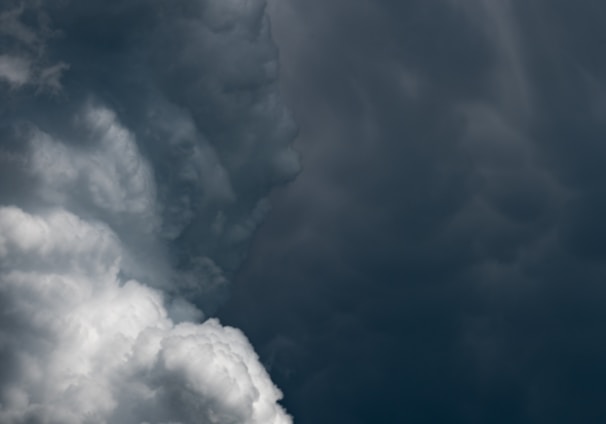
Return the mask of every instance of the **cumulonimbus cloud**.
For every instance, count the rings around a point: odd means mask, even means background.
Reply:
[[[0,284],[0,358],[6,366],[0,376],[0,421],[8,423],[290,423],[290,418],[277,402],[281,397],[243,333],[236,329],[222,326],[216,319],[205,319],[225,294],[227,280],[242,261],[253,233],[269,207],[265,197],[272,186],[295,177],[299,161],[290,146],[296,128],[280,102],[277,86],[277,58],[261,0],[179,0],[174,2],[133,0],[94,2],[13,2],[0,11],[0,89],[7,100],[0,108]]]

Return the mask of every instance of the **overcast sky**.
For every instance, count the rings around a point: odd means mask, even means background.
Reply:
[[[590,423],[606,421],[606,58],[606,5],[596,0],[273,0],[0,0],[0,423],[5,424],[163,424]]]
[[[302,156],[303,171],[293,183],[273,194],[274,206],[255,239],[250,258],[236,280],[233,296],[220,313],[224,321],[242,328],[252,341],[275,381],[285,393],[284,404],[298,423],[545,423],[600,422],[606,419],[606,278],[606,58],[604,54],[606,7],[600,1],[423,0],[270,0],[273,35],[280,49],[281,90],[300,128],[296,144]]]

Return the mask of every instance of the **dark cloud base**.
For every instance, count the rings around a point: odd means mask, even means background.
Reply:
[[[275,196],[276,205],[259,234],[250,260],[239,276],[234,296],[221,313],[225,320],[244,328],[286,395],[285,403],[300,423],[540,423],[601,422],[606,420],[606,333],[606,292],[605,185],[606,60],[602,50],[606,9],[600,2],[535,1],[345,2],[339,0],[272,3],[273,27],[283,55],[283,88],[301,127],[299,142],[306,169],[295,183]]]

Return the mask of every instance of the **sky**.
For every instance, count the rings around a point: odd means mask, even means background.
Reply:
[[[248,260],[236,278],[232,296],[220,314],[247,334],[285,396],[283,403],[298,423],[546,423],[601,422],[606,419],[606,336],[603,328],[606,321],[606,190],[606,60],[602,51],[606,7],[599,1],[407,0],[278,0],[268,2],[274,37],[280,49],[282,92],[301,130],[295,144],[302,157],[303,170],[295,181],[273,193],[273,208],[257,234]]]
[[[0,0],[0,364],[0,422],[10,424],[99,424],[548,423],[606,421],[606,307],[606,144],[606,61],[601,51],[606,39],[606,7],[597,1],[537,0],[121,0]]]

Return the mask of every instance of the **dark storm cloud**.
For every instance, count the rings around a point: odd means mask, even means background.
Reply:
[[[0,420],[4,423],[193,423],[287,423],[292,421],[277,402],[281,397],[245,336],[237,329],[222,326],[216,319],[201,320],[211,314],[225,294],[228,280],[241,263],[253,233],[270,207],[266,197],[271,187],[292,179],[298,171],[298,158],[290,146],[296,129],[279,96],[277,85],[277,51],[270,36],[264,1],[88,1],[4,1],[0,8],[0,176],[0,356],[5,370],[0,375]]]
[[[603,218],[606,176],[604,142],[604,57],[600,52],[606,8],[597,2],[450,1],[272,2],[273,26],[282,51],[284,89],[300,125],[305,172],[279,199],[255,247],[256,254],[241,277],[246,281],[223,314],[249,331],[288,396],[288,405],[301,423],[452,422],[549,422],[598,421],[606,417],[603,404],[606,343],[603,333],[605,293],[602,287],[605,247]],[[253,295],[263,303],[247,313],[243,300]]]

